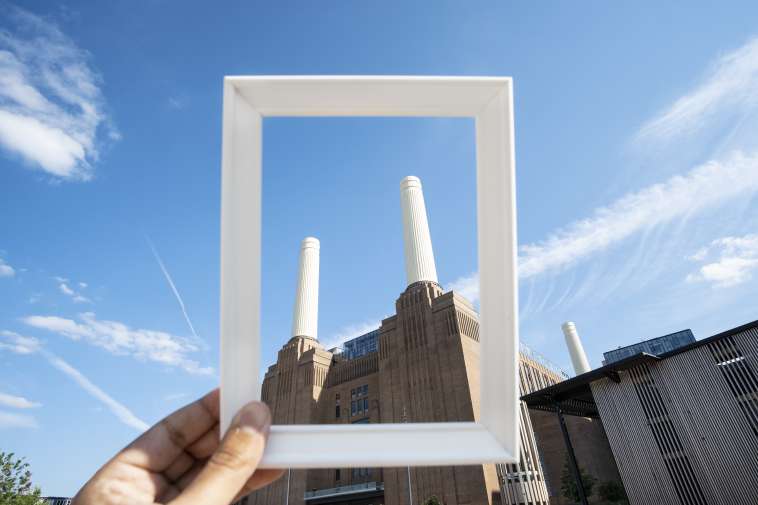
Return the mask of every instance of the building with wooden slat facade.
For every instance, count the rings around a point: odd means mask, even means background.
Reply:
[[[554,413],[596,417],[601,419],[631,505],[657,504],[672,505],[758,505],[758,320],[659,355],[639,353],[522,397],[530,408]]]

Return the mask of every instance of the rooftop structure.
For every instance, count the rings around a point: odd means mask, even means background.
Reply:
[[[378,342],[380,331],[379,327],[376,329],[347,341],[342,346],[343,350],[342,357],[349,359],[355,359],[378,350]]]
[[[677,332],[622,347],[603,353],[604,357],[603,365],[615,362],[627,357],[635,355],[643,352],[658,355],[674,350],[688,344],[695,342],[695,338],[693,332],[689,329],[685,329]]]

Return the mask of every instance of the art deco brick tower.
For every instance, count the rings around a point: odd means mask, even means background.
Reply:
[[[396,301],[396,315],[382,321],[379,347],[380,407],[381,423],[475,421],[479,416],[479,352],[477,315],[468,301],[452,292],[444,293],[438,282],[423,194],[419,178],[408,176],[401,183],[401,200],[403,219],[405,261],[408,286]],[[445,504],[489,504],[498,502],[498,481],[494,465],[479,466],[416,468],[410,470],[413,492],[420,500],[435,494]],[[407,469],[385,469],[385,505],[408,504]]]
[[[321,395],[332,359],[332,354],[324,350],[317,339],[320,242],[316,238],[307,237],[301,243],[298,278],[292,325],[292,336],[279,352],[276,364],[270,367],[263,381],[262,398],[271,408],[273,424],[316,424],[321,421],[314,417],[316,406]],[[289,483],[281,480],[251,495],[248,504],[271,504],[287,502],[286,493],[289,488],[289,504],[302,504],[306,486],[306,471],[293,471]]]

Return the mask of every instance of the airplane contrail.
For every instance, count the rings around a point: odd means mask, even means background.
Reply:
[[[176,287],[168,271],[155,247],[149,237],[146,234],[145,238],[169,285],[173,292],[183,314],[185,320],[194,338],[199,342],[203,342],[197,334],[188,314],[181,296]]]

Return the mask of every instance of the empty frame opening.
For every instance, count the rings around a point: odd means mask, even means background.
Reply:
[[[479,417],[479,351],[476,213],[476,162],[474,120],[465,118],[265,118],[263,149],[261,367],[262,397],[274,411],[274,424],[343,424],[439,422],[473,422]]]

